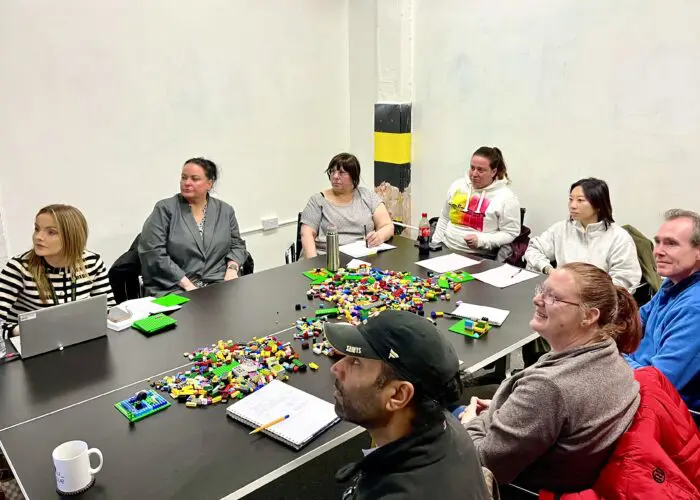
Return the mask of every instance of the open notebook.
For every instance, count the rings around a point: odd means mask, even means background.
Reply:
[[[232,418],[255,428],[288,414],[289,418],[261,432],[290,446],[297,450],[303,447],[340,420],[335,413],[334,406],[330,403],[275,379],[269,384],[227,408],[227,415]]]

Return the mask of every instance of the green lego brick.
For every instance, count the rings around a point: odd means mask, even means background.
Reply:
[[[450,287],[449,281],[443,274],[438,280],[438,285],[443,289],[449,289]]]
[[[177,306],[186,303],[190,301],[190,299],[177,294],[169,294],[153,300],[152,302],[156,304],[160,305],[164,307],[168,307]]]
[[[235,367],[239,365],[240,364],[236,361],[232,361],[231,363],[222,365],[221,367],[214,368],[213,373],[217,376],[221,378],[222,376],[227,374],[232,371]]]
[[[337,309],[339,308],[326,308],[324,309],[319,309],[315,311],[315,315],[316,317],[323,316],[327,316],[338,315],[339,310]]]

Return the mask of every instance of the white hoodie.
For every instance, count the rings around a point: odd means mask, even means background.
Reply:
[[[524,256],[528,269],[542,272],[554,260],[558,267],[571,262],[583,262],[591,264],[609,273],[614,284],[631,290],[639,284],[642,275],[634,241],[625,229],[613,223],[606,229],[603,221],[589,225],[584,229],[579,221],[566,220],[555,223],[540,236],[532,239]]]
[[[520,233],[520,204],[516,196],[507,186],[508,180],[496,180],[484,189],[474,189],[469,178],[462,178],[452,183],[447,194],[447,198],[432,238],[434,242],[442,242],[452,249],[460,251],[494,255],[501,246],[511,243]],[[477,249],[470,249],[463,238],[470,234],[476,234],[478,238]]]

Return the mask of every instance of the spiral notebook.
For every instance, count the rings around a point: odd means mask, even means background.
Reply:
[[[297,450],[302,448],[340,420],[334,411],[334,405],[319,398],[275,379],[269,384],[241,400],[231,405],[227,409],[228,416],[251,427],[256,428],[288,414],[289,418],[261,432]]]

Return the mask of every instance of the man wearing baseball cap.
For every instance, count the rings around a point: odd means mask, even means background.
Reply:
[[[453,348],[430,321],[406,311],[386,311],[356,327],[345,323],[325,324],[326,339],[343,357],[332,366],[336,414],[345,420],[366,428],[377,446],[366,451],[363,459],[340,470],[335,477],[342,483],[354,476],[353,485],[344,492],[343,499],[412,498],[426,498],[438,494],[441,500],[479,500],[489,498],[484,481],[478,456],[471,440],[457,420],[444,410],[446,406],[458,400],[461,392],[458,359]]]

